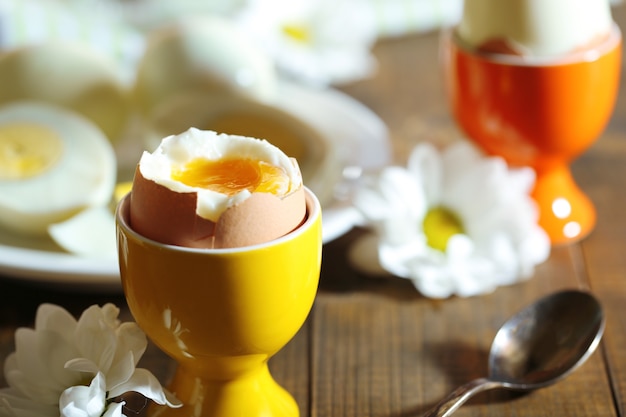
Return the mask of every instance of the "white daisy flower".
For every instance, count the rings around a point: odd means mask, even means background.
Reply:
[[[299,81],[319,86],[344,83],[367,77],[376,69],[376,62],[370,50],[377,36],[375,18],[372,8],[366,7],[358,0],[290,0],[286,1],[266,0],[251,0],[234,18],[234,22],[273,59],[279,71]]]
[[[445,298],[455,294],[463,297],[492,292],[497,286],[510,284],[531,277],[535,266],[549,258],[550,244],[547,234],[538,225],[538,211],[529,194],[534,185],[535,175],[531,168],[511,170],[499,157],[485,157],[467,142],[458,142],[440,153],[433,145],[426,143],[418,145],[410,155],[407,168],[387,167],[372,183],[359,189],[355,195],[354,204],[375,232],[378,260],[384,270],[396,276],[409,279],[423,295],[434,298]],[[353,251],[352,258],[356,268],[373,270],[367,264],[368,255],[361,252],[365,246],[360,245],[358,251]]]
[[[7,357],[3,370],[9,387],[0,389],[0,415],[15,417],[78,417],[123,416],[123,395],[128,392],[137,392],[159,404],[177,408],[182,404],[161,387],[155,376],[147,370],[135,367],[148,346],[146,336],[135,323],[120,323],[117,318],[120,310],[112,304],[91,307],[85,310],[77,322],[63,307],[43,303],[38,309],[34,329],[21,328],[16,331],[15,338],[16,350]]]

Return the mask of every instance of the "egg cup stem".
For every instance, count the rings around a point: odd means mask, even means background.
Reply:
[[[300,227],[283,237],[263,244],[234,249],[196,249],[162,244],[145,238],[130,227],[128,196],[119,204],[116,216],[121,278],[127,301],[135,320],[153,342],[177,362],[178,368],[169,389],[184,403],[183,408],[151,407],[147,415],[173,417],[298,417],[298,406],[290,394],[276,383],[270,374],[267,363],[272,356],[287,344],[303,324],[310,311],[317,291],[321,262],[322,234],[320,204],[316,197],[306,188],[307,218]]]
[[[151,405],[148,416],[173,417],[214,416],[276,416],[292,417],[299,415],[298,405],[292,396],[274,380],[270,373],[266,361],[264,363],[240,376],[232,379],[204,379],[179,366],[169,388],[186,405],[181,408],[166,408],[156,405]]]
[[[594,205],[588,197],[578,186],[572,176],[569,166],[563,165],[539,174],[533,191],[532,196],[537,203],[539,211],[539,224],[551,238],[553,244],[561,244],[579,240],[587,236],[594,228],[596,221],[596,211]]]

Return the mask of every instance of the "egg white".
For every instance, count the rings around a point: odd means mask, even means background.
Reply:
[[[2,144],[2,129],[13,124],[32,125],[48,129],[55,134],[62,144],[62,151],[51,166],[33,176],[0,178],[0,225],[15,232],[31,234],[46,234],[49,225],[63,221],[86,208],[107,205],[112,198],[116,177],[116,158],[112,146],[102,131],[87,119],[73,112],[47,104],[31,102],[23,102],[0,107],[0,148]]]
[[[52,239],[60,246],[67,251],[80,256],[115,259],[117,252],[115,229],[115,219],[110,209],[106,206],[97,206],[88,208],[62,222],[52,224],[48,227],[48,231]]]

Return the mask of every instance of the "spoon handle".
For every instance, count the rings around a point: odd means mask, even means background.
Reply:
[[[470,398],[476,394],[483,391],[499,387],[502,384],[485,378],[480,378],[469,382],[461,386],[452,392],[426,413],[421,417],[448,417]]]

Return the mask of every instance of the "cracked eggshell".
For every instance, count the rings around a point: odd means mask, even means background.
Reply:
[[[145,237],[162,243],[193,248],[228,248],[241,247],[259,244],[284,236],[298,227],[306,218],[306,210],[304,188],[301,182],[296,189],[282,196],[267,193],[251,192],[247,198],[238,198],[236,202],[223,210],[217,219],[210,220],[198,214],[198,191],[175,191],[168,186],[169,179],[161,184],[142,175],[141,162],[136,169],[130,199],[130,226],[137,232]],[[296,160],[290,159],[291,163],[297,168]]]

